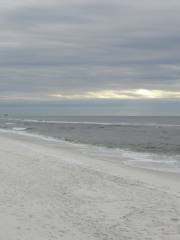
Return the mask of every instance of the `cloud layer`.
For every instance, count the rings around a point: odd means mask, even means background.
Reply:
[[[63,100],[97,98],[115,99],[174,98],[179,99],[180,85],[180,49],[179,45],[180,35],[179,29],[180,15],[180,2],[176,0],[154,0],[150,1],[144,0],[114,0],[110,1],[102,0],[97,1],[91,0],[69,0],[65,1],[49,0],[38,1],[32,0],[1,0],[0,21],[0,99],[9,100],[17,99],[22,100],[49,100],[56,99]]]

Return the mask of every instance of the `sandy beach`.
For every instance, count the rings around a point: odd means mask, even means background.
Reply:
[[[176,240],[180,239],[180,178],[179,174],[139,169],[134,167],[126,166],[119,161],[101,156],[96,155],[96,153],[91,154],[86,152],[82,145],[73,144],[71,143],[50,141],[31,136],[26,136],[0,132],[0,239],[5,240],[101,240],[124,240],[128,239],[137,240],[151,239],[154,240]]]

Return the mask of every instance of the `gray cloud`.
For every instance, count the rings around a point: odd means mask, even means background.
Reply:
[[[106,89],[124,90],[131,89],[150,89],[180,91],[180,50],[179,45],[180,35],[179,30],[180,14],[180,1],[154,0],[150,1],[144,0],[138,0],[132,1],[128,0],[98,1],[80,0],[58,1],[38,1],[31,0],[22,2],[17,0],[10,1],[2,2],[0,13],[0,56],[0,96],[5,96],[10,99],[17,96],[45,97],[57,92],[69,95],[73,93],[81,94],[90,91],[100,91]]]

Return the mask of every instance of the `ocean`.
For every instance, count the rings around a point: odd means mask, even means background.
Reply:
[[[125,164],[129,164],[135,166],[151,168],[160,170],[165,169],[169,171],[180,171],[180,117],[170,117],[166,116],[160,117],[154,116],[150,117],[140,116],[68,116],[50,116],[46,117],[42,116],[20,117],[2,116],[0,119],[0,129],[3,131],[10,131],[22,134],[35,134],[39,136],[43,136],[49,139],[63,140],[79,144],[91,145],[97,147],[99,151],[113,152],[113,156],[115,156],[116,161],[123,159]]]

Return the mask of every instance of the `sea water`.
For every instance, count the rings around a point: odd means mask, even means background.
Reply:
[[[128,164],[144,167],[158,168],[159,169],[166,168],[175,171],[180,171],[180,117],[170,117],[166,116],[160,117],[155,116],[149,117],[140,116],[136,117],[128,116],[121,117],[117,116],[67,116],[50,116],[46,117],[42,116],[23,117],[16,117],[6,116],[0,118],[0,128],[4,130],[34,134],[39,134],[39,135],[67,141],[100,147],[99,149],[111,151],[115,154],[116,153],[121,155],[120,159],[124,158],[127,165]]]

